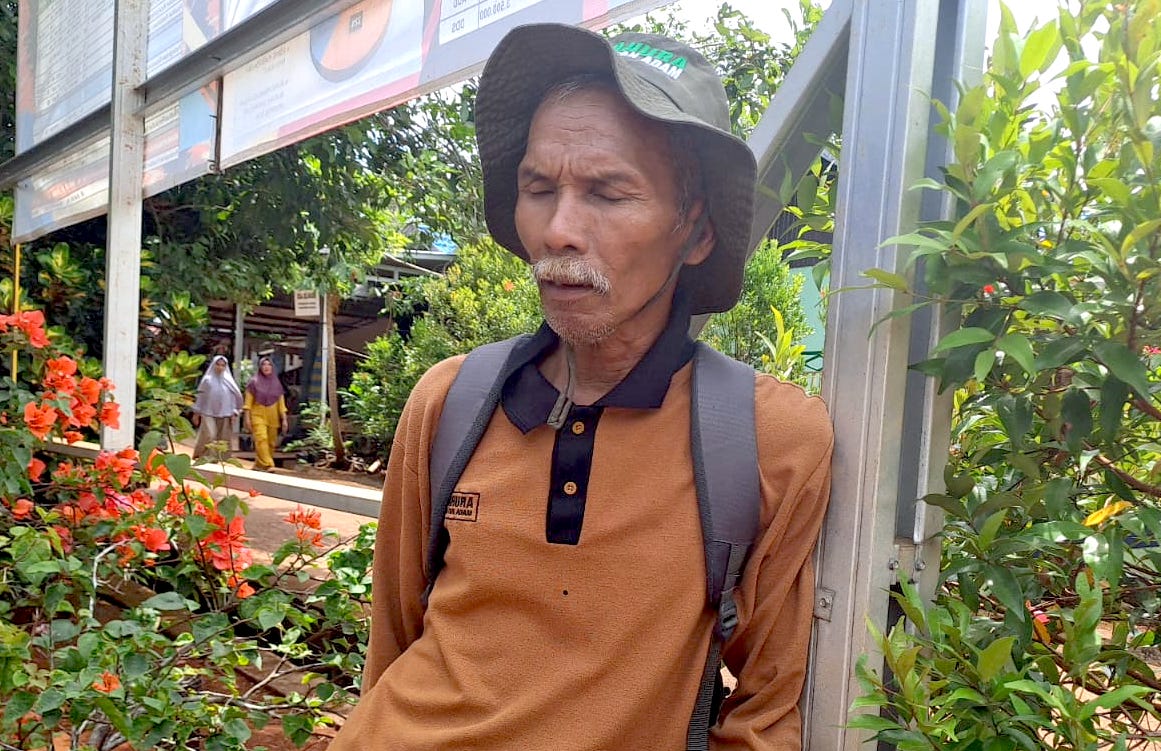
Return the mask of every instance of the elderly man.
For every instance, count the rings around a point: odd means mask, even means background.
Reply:
[[[750,149],[730,134],[726,95],[712,67],[697,51],[665,37],[629,33],[610,41],[577,27],[538,25],[516,28],[498,46],[481,78],[476,113],[489,227],[497,242],[531,263],[547,324],[507,350],[494,384],[498,406],[480,419],[479,436],[432,524],[433,441],[464,357],[437,364],[417,385],[400,420],[386,479],[376,551],[371,637],[361,700],[330,749],[430,750],[715,749],[797,749],[802,743],[797,704],[803,683],[812,616],[813,576],[810,558],[828,497],[831,432],[824,406],[795,387],[744,370],[743,388],[754,387],[756,535],[733,595],[738,619],[721,652],[738,685],[714,718],[694,708],[719,663],[710,648],[720,619],[707,594],[696,446],[691,448],[691,383],[695,346],[687,334],[692,314],[727,310],[739,297],[751,222],[756,170]]]

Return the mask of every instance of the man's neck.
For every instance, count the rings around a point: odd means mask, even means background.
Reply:
[[[652,310],[644,311],[634,320],[626,321],[609,336],[594,345],[570,344],[575,359],[573,400],[576,404],[587,405],[594,403],[618,385],[644,357],[663,332],[668,322],[672,305],[671,301],[658,301]],[[563,341],[560,346],[556,347],[540,365],[541,372],[557,390],[563,393],[568,381],[568,365]]]

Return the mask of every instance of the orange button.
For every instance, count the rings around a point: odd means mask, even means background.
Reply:
[[[565,494],[571,496],[576,494],[578,490],[578,486],[575,482],[569,481],[564,484],[563,489]]]
[[[578,420],[573,423],[571,427],[572,431],[575,435],[579,435],[583,434],[585,430],[585,426],[583,422]]]

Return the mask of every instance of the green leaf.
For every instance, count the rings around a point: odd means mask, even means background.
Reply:
[[[17,720],[25,715],[33,706],[38,698],[35,694],[25,691],[19,691],[9,696],[4,712],[3,719],[5,724],[13,723]]]
[[[1124,406],[1128,399],[1129,391],[1127,384],[1110,374],[1101,385],[1100,406],[1100,416],[1101,438],[1105,444],[1111,444],[1116,440],[1124,418]]]
[[[178,593],[172,591],[162,593],[149,598],[142,603],[140,607],[164,611],[186,610],[188,607],[186,599]]]
[[[1122,258],[1126,258],[1129,252],[1138,242],[1161,229],[1161,219],[1153,219],[1138,225],[1131,231],[1126,236],[1122,244],[1120,252]]]
[[[895,290],[903,291],[907,291],[908,287],[908,283],[906,279],[900,275],[896,274],[880,269],[870,269],[862,272],[862,275],[875,280],[882,285]]]
[[[901,729],[899,723],[877,715],[867,714],[859,714],[850,719],[847,725],[847,729],[852,729],[865,730],[877,733],[883,730],[892,729],[897,730]]]
[[[1019,63],[1019,70],[1022,77],[1026,79],[1034,72],[1044,72],[1054,61],[1062,46],[1062,42],[1060,32],[1055,22],[1048,22],[1028,35],[1021,53]]]
[[[958,221],[953,230],[952,236],[953,240],[958,240],[963,233],[970,226],[979,218],[988,211],[992,210],[994,206],[994,202],[986,202],[975,206],[962,218]]]
[[[1002,509],[990,515],[985,521],[980,530],[978,540],[978,544],[981,551],[987,551],[991,546],[998,532],[1001,528],[1007,516],[1007,509]]]
[[[1148,694],[1153,691],[1150,687],[1139,685],[1124,685],[1105,693],[1093,700],[1085,703],[1078,715],[1078,720],[1082,722],[1090,719],[1097,710],[1116,707],[1131,699]]]
[[[981,680],[986,683],[998,677],[1011,658],[1011,650],[1016,638],[1012,636],[1007,636],[994,641],[981,651],[976,663],[976,669]]]
[[[1070,451],[1075,454],[1079,452],[1083,446],[1083,442],[1089,437],[1093,428],[1093,420],[1090,400],[1087,393],[1075,388],[1070,388],[1063,399],[1061,415],[1066,424],[1065,438]]]
[[[996,339],[995,335],[986,329],[975,327],[967,327],[952,332],[943,337],[933,350],[932,354],[974,344],[990,343]]]
[[[1030,341],[1022,334],[1013,333],[1004,335],[996,343],[995,348],[1012,357],[1028,375],[1035,375],[1035,356]]]
[[[1038,371],[1053,369],[1076,361],[1087,348],[1087,342],[1081,337],[1068,337],[1053,340],[1044,346],[1037,357],[1035,363],[1035,367]]]
[[[190,456],[185,454],[170,454],[165,456],[164,463],[176,482],[181,483],[188,477],[192,464],[192,460]]]
[[[1130,386],[1140,395],[1146,399],[1150,398],[1150,385],[1145,366],[1138,356],[1121,343],[1110,340],[1105,340],[1096,344],[1093,349],[1097,357],[1116,377]]]
[[[1033,407],[1028,398],[1011,394],[1007,394],[999,399],[996,404],[996,413],[999,418],[1012,445],[1018,449],[1024,445],[1026,436],[1031,428],[1033,419]]]
[[[996,360],[996,350],[991,347],[980,352],[976,357],[973,370],[973,376],[977,382],[983,383],[991,371]]]
[[[1073,303],[1065,295],[1054,291],[1040,291],[1027,296],[1019,303],[1018,307],[1033,314],[1057,318],[1062,320],[1067,318],[1072,311]]]
[[[1008,568],[992,565],[988,565],[984,571],[986,582],[994,596],[1008,609],[1009,613],[1017,615],[1018,620],[1026,620],[1027,616],[1024,604],[1025,599],[1019,583],[1014,574]]]

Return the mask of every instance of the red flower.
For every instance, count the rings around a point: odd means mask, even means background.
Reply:
[[[98,691],[105,693],[111,693],[121,687],[121,682],[118,676],[108,671],[102,673],[99,679],[92,684],[92,687]]]
[[[30,481],[34,482],[38,482],[46,467],[46,463],[34,456],[29,462],[27,470]]]
[[[295,510],[288,515],[285,519],[286,522],[294,525],[299,525],[316,530],[321,529],[321,512],[317,510],[306,511],[301,505],[297,505]]]
[[[114,429],[119,429],[119,405],[115,402],[110,400],[102,403],[100,409],[98,417],[99,422],[105,426]]]
[[[83,377],[80,382],[78,387],[81,397],[87,404],[94,405],[98,402],[102,390],[100,382],[95,379],[87,377]]]
[[[57,410],[50,406],[39,406],[31,402],[24,407],[24,417],[26,425],[31,433],[38,439],[44,439],[52,429],[57,419]]]
[[[44,330],[45,320],[43,312],[39,310],[23,311],[7,318],[6,322],[16,326],[28,337],[30,345],[35,348],[41,348],[48,346],[49,342]]]
[[[54,525],[52,528],[60,540],[61,547],[66,553],[72,550],[73,544],[73,539],[71,530],[69,528],[59,525]]]
[[[172,550],[165,530],[141,525],[135,525],[131,528],[135,536],[148,551],[155,553]]]
[[[227,524],[229,525],[221,526],[208,536],[207,542],[211,549],[210,556],[213,567],[221,571],[240,571],[251,565],[253,558],[252,551],[245,546],[248,540],[244,532],[244,520],[240,517],[236,517]]]
[[[232,588],[233,588],[238,599],[245,599],[255,594],[255,590],[247,581],[240,579],[236,574],[230,576],[227,583]]]
[[[63,436],[68,444],[73,444],[83,439],[83,434],[77,431],[64,431]]]
[[[69,425],[75,427],[85,427],[90,425],[97,414],[97,410],[82,399],[74,397],[71,401],[70,406],[71,415],[68,420]]]
[[[35,505],[28,499],[21,498],[16,501],[13,506],[12,511],[14,518],[21,520],[27,518],[31,513]]]
[[[995,294],[997,288],[991,284],[987,284],[982,287],[982,292],[987,295]]]

